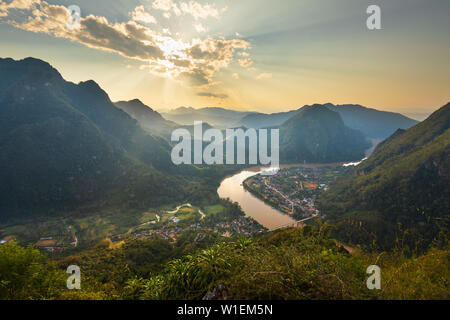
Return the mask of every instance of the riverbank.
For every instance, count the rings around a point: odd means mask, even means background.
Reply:
[[[282,226],[295,223],[295,220],[268,205],[245,189],[242,185],[243,181],[252,176],[262,172],[257,170],[251,171],[245,169],[234,175],[223,180],[220,185],[217,191],[220,198],[225,199],[230,199],[230,201],[238,203],[245,214],[251,217],[268,230],[274,230]]]
[[[300,219],[295,219],[290,215],[283,211],[278,204],[262,197],[254,190],[249,189],[244,183],[247,179],[260,173],[269,168],[262,166],[249,167],[223,179],[217,191],[220,198],[224,199],[229,198],[231,201],[236,202],[240,205],[245,214],[253,218],[269,230],[274,230],[280,227],[294,223],[298,220],[314,214],[316,212],[309,212],[309,203],[295,203],[294,205],[300,207],[307,207],[304,216],[296,217]],[[286,164],[280,165],[280,170],[294,168],[303,168],[307,170],[318,168],[343,168],[346,162],[338,162],[336,163],[306,163]]]
[[[250,177],[245,180],[244,180],[243,184],[242,184],[245,190],[246,190],[259,199],[268,205],[269,205],[273,208],[284,214],[289,215],[289,213],[282,210],[276,202],[269,200],[271,199],[266,198],[259,193],[247,183],[249,182],[247,181],[251,180],[252,177]]]

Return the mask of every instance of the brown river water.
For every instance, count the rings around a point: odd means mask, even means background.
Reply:
[[[228,198],[232,201],[238,203],[247,216],[250,216],[263,226],[270,230],[273,230],[278,228],[296,222],[293,218],[273,208],[272,207],[256,197],[245,189],[242,184],[244,180],[261,172],[263,168],[261,167],[252,167],[243,170],[235,174],[224,179],[221,183],[217,191],[220,198]],[[308,168],[324,166],[334,166],[334,167],[343,165],[345,163],[335,163],[331,164],[302,164],[280,165],[281,169],[293,167],[308,167]]]

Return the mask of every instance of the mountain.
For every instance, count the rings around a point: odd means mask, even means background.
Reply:
[[[245,112],[229,110],[221,108],[208,108],[196,109],[189,107],[181,107],[166,113],[162,113],[163,117],[167,119],[183,125],[192,125],[194,121],[200,121],[207,122],[215,127],[222,128],[242,127],[260,129],[258,128],[278,127],[282,126],[285,122],[297,115],[306,108],[310,107],[310,105],[306,105],[296,110],[269,114],[254,112]],[[335,112],[339,113],[345,125],[350,128],[360,131],[369,139],[382,140],[388,137],[398,129],[408,129],[419,122],[398,113],[382,111],[365,107],[360,105],[347,104],[341,105],[335,105],[327,102],[324,106]]]
[[[341,116],[346,126],[361,131],[366,137],[376,139],[385,139],[395,132],[398,129],[407,129],[417,124],[419,122],[398,113],[382,111],[358,105],[348,104],[342,105],[325,104],[330,110],[338,112]]]
[[[406,116],[410,118],[418,121],[422,121],[426,119],[432,113],[430,112],[405,112],[405,116]]]
[[[179,125],[171,121],[165,119],[156,111],[155,111],[148,106],[144,104],[138,99],[127,101],[123,101],[115,102],[116,106],[130,115],[133,119],[137,120],[142,128],[150,133],[161,135],[165,137],[170,137],[172,131]]]
[[[322,105],[315,105],[305,108],[295,116],[284,123],[280,128],[280,159],[282,163],[301,163],[305,162],[312,163],[320,162],[321,163],[359,160],[363,158],[365,149],[369,148],[369,144],[361,133],[345,126],[339,114],[330,110],[326,107]]]
[[[185,185],[168,174],[171,170],[170,146],[164,139],[147,134],[129,115],[114,106],[105,92],[93,80],[76,84],[65,81],[57,70],[44,61],[31,58],[22,60],[0,59],[0,181],[0,218],[8,218],[20,213],[55,212],[91,203],[106,203],[117,201],[122,204],[137,203],[144,205],[156,205],[167,200],[167,196],[173,192],[176,185]],[[172,194],[183,194],[182,187]]]
[[[245,116],[239,121],[239,125],[249,128],[257,128],[255,129],[263,128],[279,126],[300,112],[300,108],[299,110],[294,110],[286,112],[274,113],[270,114],[258,113],[252,113]]]
[[[214,107],[210,107],[206,108],[196,109],[189,107],[181,107],[166,113],[163,113],[162,116],[166,119],[173,121],[182,125],[193,125],[194,121],[201,121],[206,122],[215,127],[222,128],[227,128],[234,127],[235,125],[240,119],[249,114],[251,114],[254,112],[245,112],[237,111]]]
[[[329,191],[323,194],[320,201],[322,211],[332,220],[341,222],[338,234],[342,239],[351,243],[369,243],[376,242],[380,248],[390,248],[401,238],[401,243],[412,248],[424,248],[439,237],[440,232],[447,233],[450,208],[450,102],[422,122],[407,130],[398,130],[390,137],[378,145],[371,157],[359,165],[345,178],[330,187]]]
[[[342,105],[335,105],[328,103],[323,105],[331,110],[339,113],[345,125],[352,129],[361,131],[366,137],[374,139],[385,139],[398,129],[407,129],[419,122],[397,113],[382,111],[361,106],[348,104]],[[302,111],[305,107],[309,107],[309,104],[296,110],[285,112],[268,114],[258,113],[253,113],[243,117],[238,124],[250,128],[274,127],[280,126],[285,122]]]

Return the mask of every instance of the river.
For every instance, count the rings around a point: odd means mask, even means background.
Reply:
[[[242,184],[244,180],[250,177],[262,172],[264,168],[260,167],[252,167],[243,170],[235,174],[224,179],[221,183],[217,191],[220,198],[229,198],[230,200],[239,204],[246,215],[252,217],[259,223],[268,229],[273,230],[278,228],[296,222],[293,218],[275,209],[256,197],[244,188]],[[342,163],[335,163],[331,164],[301,164],[281,165],[280,168],[301,167],[336,166],[344,165]]]
[[[269,230],[273,230],[296,222],[293,218],[275,209],[253,195],[242,186],[243,181],[250,177],[262,172],[266,168],[258,166],[254,167],[248,168],[224,179],[217,190],[219,197],[224,199],[229,198],[230,200],[239,204],[246,215],[251,217]],[[357,162],[322,164],[300,164],[280,165],[281,169],[293,167],[304,167],[308,168],[328,166],[333,167],[340,166],[357,165],[369,157],[381,140],[371,139],[372,146],[365,151],[365,158]]]

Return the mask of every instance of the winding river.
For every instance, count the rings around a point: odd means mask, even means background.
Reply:
[[[243,170],[231,176],[224,179],[221,183],[217,191],[219,196],[224,199],[228,197],[231,201],[236,202],[240,205],[245,214],[252,217],[259,223],[268,229],[273,230],[278,228],[296,222],[293,218],[273,208],[272,207],[256,197],[243,187],[243,181],[250,177],[262,172],[265,169],[261,167],[252,167]],[[334,166],[339,166],[344,164],[342,163],[335,163],[331,164],[301,164],[283,165],[279,168],[300,167]]]
[[[250,216],[263,226],[270,230],[276,229],[278,227],[294,222],[295,220],[268,205],[261,200],[257,198],[245,189],[242,184],[244,180],[261,172],[259,168],[253,170],[251,168],[242,171],[232,176],[225,178],[221,183],[218,189],[218,195],[222,198],[229,198],[231,201],[239,203],[239,204],[246,215]]]
[[[239,204],[246,215],[250,216],[269,230],[273,230],[278,228],[296,222],[293,218],[273,208],[253,195],[243,187],[243,181],[250,177],[268,169],[263,167],[252,167],[243,170],[235,174],[224,179],[217,190],[219,197],[224,199],[229,198],[230,200]],[[365,151],[365,158],[358,162],[346,162],[323,164],[300,164],[280,165],[280,169],[295,167],[303,167],[307,168],[322,167],[329,167],[346,166],[351,165],[355,166],[369,157],[381,140],[371,139],[372,146]]]

